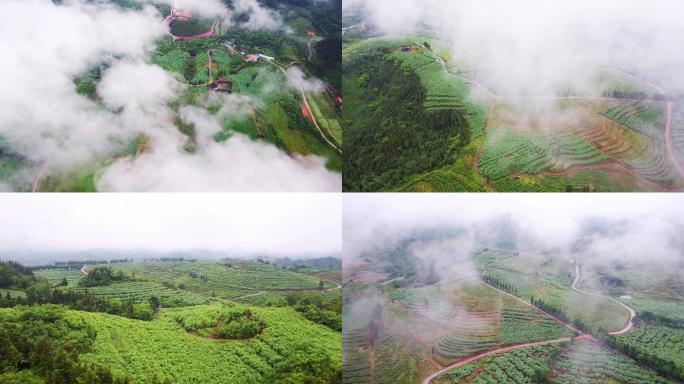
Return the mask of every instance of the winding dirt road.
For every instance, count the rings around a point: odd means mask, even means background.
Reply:
[[[570,341],[574,338],[567,337],[558,339],[527,343],[500,348],[484,352],[459,361],[446,367],[439,371],[432,374],[423,380],[421,384],[429,384],[436,378],[449,371],[474,362],[488,356],[494,355],[530,347],[558,343],[566,341]],[[590,339],[590,335],[583,334],[573,339],[577,340]]]
[[[311,119],[314,124],[320,135],[324,140],[327,144],[339,153],[342,154],[342,150],[327,138],[323,131],[316,120],[315,116],[308,102],[306,94],[302,87],[298,87],[305,107],[309,113],[311,117]],[[289,78],[286,70],[281,66],[273,61],[267,61],[274,65],[288,78]]]
[[[479,281],[484,285],[502,294],[512,298],[538,312],[555,320],[569,329],[579,334],[575,337],[567,337],[550,340],[526,343],[508,346],[486,351],[481,353],[458,361],[435,372],[423,380],[421,384],[430,384],[436,378],[449,371],[474,362],[488,356],[499,354],[515,350],[522,349],[534,346],[553,344],[573,340],[593,340],[592,336],[587,334],[571,325],[546,312],[526,301],[514,295],[499,289],[483,281]]]
[[[80,274],[81,273],[85,275],[87,275],[88,274],[85,268],[85,264],[80,270]]]
[[[34,179],[32,183],[31,193],[32,192],[38,192],[40,185],[40,180],[45,172],[49,163],[45,162],[44,163],[39,172]]]
[[[580,279],[580,272],[581,270],[579,264],[573,261],[573,264],[575,268],[575,277],[571,285],[571,288],[578,293],[590,296],[598,297],[607,299],[616,303],[623,307],[628,311],[630,315],[627,324],[622,328],[616,331],[610,332],[607,334],[612,335],[620,335],[628,332],[634,327],[633,320],[636,315],[635,311],[624,303],[618,300],[611,297],[594,293],[587,292],[579,289],[576,286]]]

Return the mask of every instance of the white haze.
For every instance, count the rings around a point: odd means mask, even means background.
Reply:
[[[269,144],[251,141],[241,134],[234,134],[224,143],[215,143],[208,135],[217,131],[218,122],[205,116],[196,128],[201,137],[199,151],[191,156],[182,150],[187,140],[173,124],[173,112],[166,104],[179,95],[179,85],[168,72],[148,61],[156,40],[167,33],[161,14],[149,4],[139,11],[122,10],[106,3],[87,3],[81,0],[67,0],[61,7],[48,0],[0,0],[0,49],[4,54],[0,69],[5,75],[0,78],[0,135],[12,150],[32,164],[34,169],[19,176],[0,188],[25,189],[44,165],[48,175],[92,167],[96,160],[105,159],[120,153],[135,134],[143,133],[150,137],[150,151],[134,159],[120,158],[97,174],[96,183],[101,191],[340,191],[341,175],[326,170],[323,159],[313,156],[291,157]],[[98,88],[101,104],[77,94],[72,78],[101,63],[108,63]],[[246,116],[252,108],[260,107],[260,101],[226,97],[217,120],[227,113]],[[244,0],[244,10],[261,19],[264,11]],[[211,14],[210,2],[187,2],[207,9],[203,10]],[[189,118],[186,114],[181,116],[187,124]]]
[[[237,254],[263,254],[289,256],[306,256],[326,254],[339,254],[341,250],[341,197],[336,194],[41,194],[3,194],[0,200],[0,252],[19,251],[65,252],[95,249],[168,251],[201,250],[230,252]]]
[[[453,229],[454,234],[430,243],[420,242],[408,250],[428,265],[434,264],[440,278],[454,277],[454,270],[473,272],[469,257],[476,250],[491,245],[494,238],[509,237],[519,251],[548,252],[567,258],[579,256],[589,258],[594,262],[613,262],[617,261],[669,265],[684,262],[684,248],[680,239],[684,229],[684,196],[673,194],[611,194],[607,195],[537,194],[429,194],[346,194],[343,198],[343,245],[345,262],[352,262],[366,254],[392,246],[421,230],[438,229]],[[584,232],[584,224],[591,219],[599,219],[611,225],[619,225],[620,229],[607,234]],[[575,254],[578,241],[583,245],[581,255]]]
[[[345,0],[345,8],[361,6],[367,23],[384,35],[405,35],[427,27],[435,31],[444,40],[457,63],[469,63],[480,71],[479,75],[487,85],[493,86],[500,95],[515,96],[534,94],[553,95],[558,88],[580,87],[591,81],[595,65],[607,66],[637,73],[671,92],[684,92],[684,53],[679,47],[684,46],[684,20],[681,0],[626,1],[622,0],[428,0]]]
[[[306,78],[302,70],[296,67],[290,67],[287,71],[288,80],[288,84],[292,89],[297,90],[302,89],[306,92],[311,93],[319,93],[323,92],[324,88],[323,82],[318,79],[312,78]]]

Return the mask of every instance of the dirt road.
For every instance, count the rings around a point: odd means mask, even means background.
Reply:
[[[44,162],[39,172],[34,179],[32,183],[31,193],[32,192],[38,192],[40,184],[40,180],[42,177],[47,168],[48,164],[47,162]]]
[[[88,274],[85,268],[85,266],[82,266],[81,270],[80,268],[80,273],[85,274],[83,275],[87,275]]]
[[[421,384],[429,384],[437,377],[449,371],[474,362],[484,357],[534,346],[558,343],[565,341],[569,341],[573,339],[571,336],[557,339],[526,343],[499,348],[483,352],[479,354],[463,359],[440,370],[432,374],[423,380]],[[502,294],[510,297],[525,305],[530,307],[537,312],[554,319],[569,329],[578,333],[576,340],[591,340],[592,337],[584,332],[546,312],[534,306],[527,301],[484,282],[480,282],[488,287]]]
[[[449,371],[474,362],[488,356],[494,355],[535,346],[553,344],[573,340],[569,337],[544,341],[527,343],[505,347],[484,352],[459,361],[440,370],[432,374],[423,380],[421,384],[429,384],[436,378]],[[590,339],[589,335],[584,334],[574,338],[577,340],[586,339]]]
[[[328,139],[319,125],[308,102],[306,93],[301,86],[299,89],[304,105],[306,109],[309,113],[311,117],[311,119],[319,133],[326,143],[334,149],[339,153],[342,154],[342,150]],[[277,67],[278,67],[281,72],[287,77],[289,77],[286,70],[281,66],[273,61],[267,61]]]
[[[594,293],[586,292],[579,289],[576,286],[580,278],[580,265],[573,261],[575,268],[575,277],[571,285],[572,289],[577,292],[585,295],[604,298],[614,302],[618,304],[628,310],[630,315],[628,321],[624,327],[616,331],[609,332],[610,335],[620,335],[629,332],[633,327],[633,320],[636,315],[635,311],[624,303],[618,300],[611,297]]]

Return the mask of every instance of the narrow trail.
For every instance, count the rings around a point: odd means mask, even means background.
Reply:
[[[341,149],[328,139],[319,125],[308,102],[306,94],[304,90],[300,85],[299,90],[305,107],[309,113],[314,124],[320,135],[328,145],[338,152],[339,154],[343,153]],[[277,67],[282,72],[288,79],[289,77],[286,70],[281,66],[273,61],[267,61]]]
[[[261,295],[267,293],[264,291],[263,291],[256,293],[252,294],[244,295],[246,296],[237,297],[231,300],[240,300],[248,297],[252,297]]]
[[[337,286],[336,287],[327,289],[328,290],[323,290],[326,292],[330,292],[334,290],[341,289],[342,287],[339,283],[333,280],[324,279],[324,281],[328,281],[333,283]]]
[[[667,153],[670,160],[675,167],[680,177],[684,180],[684,167],[680,161],[680,159],[675,150],[672,140],[672,116],[673,102],[668,100],[667,105],[667,110],[666,119],[664,141],[665,139],[666,149]]]
[[[44,162],[39,172],[34,179],[32,183],[31,193],[32,192],[34,193],[39,191],[40,184],[40,180],[45,172],[48,166],[48,162]]]
[[[210,49],[205,52],[207,52],[208,60],[208,67],[209,83],[213,83],[212,63],[212,49]]]
[[[546,345],[570,341],[574,338],[566,337],[565,338],[520,344],[496,349],[484,352],[459,361],[440,370],[432,374],[423,380],[421,384],[429,384],[436,378],[449,371],[474,362],[488,356],[494,355],[535,346]],[[586,339],[588,340],[591,338],[588,334],[584,334],[573,339],[578,340],[582,340]]]
[[[85,268],[85,264],[80,270],[80,274],[81,273],[85,275],[87,275],[88,274]]]
[[[619,330],[607,333],[610,335],[620,335],[628,332],[634,327],[633,320],[636,315],[636,313],[633,309],[622,302],[609,296],[602,295],[600,294],[587,292],[579,289],[576,286],[580,279],[580,265],[573,260],[573,264],[575,268],[575,277],[571,285],[571,288],[578,293],[590,296],[598,297],[607,299],[616,303],[628,310],[630,315],[628,320],[625,326]]]

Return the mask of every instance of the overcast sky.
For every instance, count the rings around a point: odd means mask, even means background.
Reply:
[[[479,241],[477,235],[488,230],[496,231],[497,227],[514,227],[526,240],[523,244],[532,244],[536,247],[569,251],[581,236],[591,236],[591,255],[603,258],[621,258],[670,261],[682,260],[684,248],[681,235],[684,230],[684,194],[612,194],[353,194],[346,194],[343,198],[343,244],[345,260],[355,258],[363,252],[382,247],[406,236],[416,229],[447,227],[464,229],[472,237],[462,236],[455,246],[459,248],[471,247],[476,248],[482,244],[470,244]],[[582,233],[586,219],[599,219],[611,226],[615,226],[619,233],[610,235]]]
[[[0,251],[30,250],[51,251],[85,250],[92,249],[137,250],[143,249],[168,251],[197,249],[249,253],[264,253],[286,256],[307,256],[341,252],[341,198],[339,194],[44,194],[0,194]]]

